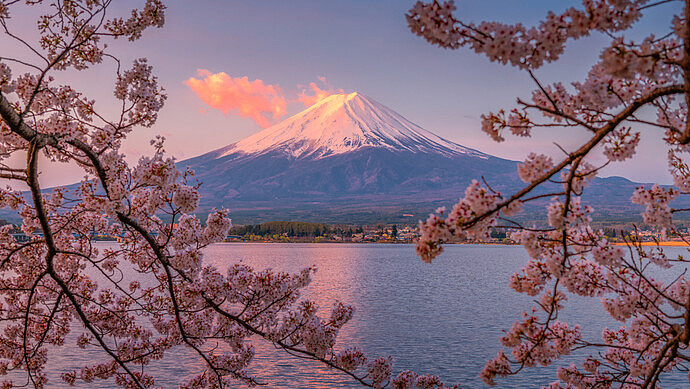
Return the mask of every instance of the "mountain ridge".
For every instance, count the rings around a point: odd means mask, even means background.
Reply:
[[[222,206],[229,208],[234,219],[244,223],[277,220],[293,220],[327,222],[401,222],[414,223],[439,206],[452,206],[464,193],[465,188],[475,179],[486,179],[493,189],[506,194],[522,189],[524,184],[517,175],[517,162],[486,154],[439,137],[406,119],[401,115],[365,95],[356,93],[333,95],[279,123],[235,143],[178,163],[180,167],[194,169],[201,186],[201,210]],[[585,194],[585,201],[591,201],[600,216],[616,218],[639,217],[640,208],[630,203],[629,199],[638,184],[621,177],[596,178]],[[535,194],[551,193],[563,189],[559,184],[550,183],[537,190]]]

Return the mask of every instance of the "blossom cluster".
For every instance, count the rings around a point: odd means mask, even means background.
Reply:
[[[493,192],[490,188],[482,187],[478,181],[474,180],[465,190],[465,196],[453,208],[446,218],[445,215],[445,208],[439,208],[436,214],[431,214],[425,222],[420,222],[419,227],[420,237],[416,239],[416,250],[425,262],[429,262],[443,251],[440,245],[453,237],[485,240],[489,239],[490,228],[495,225],[499,204],[503,207],[509,216],[521,211],[521,203],[517,201],[507,204],[500,204],[502,198],[499,193]],[[478,216],[484,214],[489,216],[481,220],[477,220]],[[473,224],[467,226],[467,222],[475,220]]]
[[[675,188],[665,189],[655,183],[649,190],[642,187],[636,189],[631,198],[633,203],[645,206],[645,210],[642,215],[645,223],[652,225],[663,227],[672,227],[672,213],[669,203],[681,193]]]
[[[518,165],[518,172],[519,176],[524,182],[529,183],[533,182],[540,178],[549,170],[553,167],[553,162],[552,158],[542,154],[530,153],[525,161]]]
[[[604,154],[610,161],[623,161],[632,157],[640,140],[640,136],[639,132],[632,134],[631,135],[630,128],[622,129],[611,131],[611,138],[608,143],[604,148]]]
[[[125,71],[122,75],[118,75],[114,93],[115,97],[121,100],[128,101],[131,105],[127,110],[127,114],[130,122],[148,127],[152,125],[157,119],[157,112],[161,109],[166,98],[158,86],[156,77],[152,75],[152,66],[148,65],[145,57],[134,61],[133,67],[129,70]]]
[[[7,64],[0,62],[0,91],[3,93],[10,93],[14,91],[15,87],[14,81],[12,83],[11,68]]]
[[[568,39],[577,39],[588,35],[593,31],[615,32],[626,29],[642,15],[637,5],[644,1],[611,1],[601,0],[584,2],[585,9],[568,8],[561,14],[549,13],[546,19],[536,27],[528,28],[519,23],[511,25],[497,22],[461,23],[452,16],[455,9],[454,1],[440,1],[425,3],[418,1],[406,16],[411,31],[433,44],[448,48],[457,48],[461,46],[467,46],[476,51],[484,54],[490,59],[504,64],[508,63],[519,68],[537,67],[560,58]]]
[[[686,193],[690,193],[690,167],[684,162],[679,153],[671,149],[668,153],[668,163],[670,172],[673,178],[674,185],[682,192]]]
[[[166,7],[160,0],[147,0],[142,10],[132,10],[130,18],[126,19],[120,18],[111,19],[105,23],[105,29],[116,38],[123,36],[127,37],[131,41],[139,39],[146,28],[153,26],[160,28],[165,23],[164,11]]]
[[[482,130],[490,136],[495,142],[501,142],[505,140],[501,132],[507,127],[513,135],[524,137],[528,137],[531,136],[531,128],[535,125],[530,120],[527,114],[524,112],[513,109],[506,119],[505,111],[501,110],[496,114],[491,113],[486,115],[481,115],[482,123]]]
[[[571,190],[575,195],[581,195],[583,191],[595,178],[598,170],[595,166],[588,162],[581,162],[571,177],[571,172],[565,170],[561,172],[561,178],[565,191]]]
[[[447,389],[456,389],[460,387],[456,385],[452,387],[447,386],[442,383],[439,377],[431,375],[426,375],[422,376],[410,370],[405,370],[398,375],[391,383],[392,388],[397,389]]]

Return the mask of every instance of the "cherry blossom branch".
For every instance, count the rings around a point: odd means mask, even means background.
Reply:
[[[86,316],[76,298],[72,293],[69,287],[56,272],[53,266],[53,259],[57,252],[57,250],[45,210],[39,184],[37,179],[38,175],[38,155],[40,140],[39,134],[34,132],[34,137],[27,139],[29,146],[27,168],[28,184],[30,188],[36,213],[44,234],[46,244],[48,251],[46,254],[46,271],[51,277],[60,287],[72,304],[73,307],[85,327],[90,331],[101,347],[132,379],[137,388],[144,389],[144,386],[140,384],[138,379],[125,363],[114,353],[110,349]],[[10,115],[5,115],[2,103],[4,98],[0,95],[0,113],[13,131],[18,132],[22,130],[23,123],[20,119],[18,124],[15,129],[12,122],[7,119],[17,119]]]
[[[484,220],[509,204],[521,198],[561,171],[579,158],[583,158],[588,154],[609,134],[621,123],[641,107],[655,100],[659,97],[683,93],[685,90],[684,86],[678,85],[672,85],[662,88],[658,88],[646,95],[635,99],[630,105],[620,112],[604,126],[598,129],[589,140],[557,165],[546,172],[527,186],[502,202],[498,203],[494,208],[464,223],[462,227],[467,228],[474,226],[478,222]],[[558,112],[546,108],[540,107],[540,109],[556,114]]]

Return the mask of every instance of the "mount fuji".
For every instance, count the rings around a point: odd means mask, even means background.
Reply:
[[[294,159],[308,158],[315,159],[357,151],[366,148],[378,148],[390,151],[437,154],[449,157],[465,154],[483,158],[489,157],[482,153],[459,145],[439,137],[421,128],[390,109],[362,94],[355,92],[348,94],[340,94],[332,95],[278,124],[233,144],[218,150],[219,158],[232,155],[255,155],[278,151]]]
[[[492,156],[447,140],[421,128],[394,111],[363,94],[355,93],[331,95],[294,116],[235,143],[178,163],[178,167],[194,169],[196,178],[201,183],[202,209],[221,206],[229,208],[235,220],[241,223],[275,220],[298,220],[352,223],[390,222],[413,223],[440,205],[450,205],[462,196],[467,185],[474,179],[485,178],[495,190],[505,193],[519,189],[523,184],[517,176],[516,162]],[[588,197],[608,201],[619,212],[623,212],[636,185],[624,178],[596,179]]]

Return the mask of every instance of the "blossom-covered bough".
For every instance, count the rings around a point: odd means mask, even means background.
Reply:
[[[690,280],[686,276],[687,259],[667,257],[659,246],[649,249],[631,240],[623,247],[610,244],[602,232],[590,227],[592,209],[581,200],[581,194],[603,166],[594,165],[588,157],[602,149],[609,162],[627,161],[634,153],[641,137],[636,128],[649,127],[648,136],[662,137],[668,148],[668,163],[676,187],[637,188],[630,201],[644,206],[643,222],[677,234],[672,221],[673,214],[684,210],[670,208],[670,200],[690,192],[690,168],[684,160],[690,150],[690,122],[686,116],[690,99],[690,1],[670,0],[583,0],[582,5],[559,14],[551,12],[535,27],[494,22],[469,23],[454,17],[454,1],[417,2],[406,16],[412,32],[443,48],[467,47],[491,60],[527,71],[537,85],[530,100],[517,99],[517,109],[482,115],[482,130],[501,143],[506,133],[528,138],[535,127],[580,128],[588,135],[586,142],[569,151],[558,162],[545,155],[530,154],[517,170],[526,187],[510,197],[494,192],[489,186],[474,182],[448,214],[442,209],[420,224],[421,235],[416,252],[428,263],[442,251],[442,244],[453,237],[488,238],[490,227],[503,226],[515,228],[514,238],[525,247],[531,259],[509,282],[514,290],[536,297],[536,305],[508,330],[500,342],[509,352],[502,350],[487,363],[480,377],[492,385],[496,378],[518,373],[525,367],[549,365],[562,356],[585,347],[592,354],[580,364],[558,367],[558,380],[551,387],[638,387],[657,387],[663,374],[686,374],[690,365]],[[560,58],[568,41],[597,33],[611,39],[582,83],[544,85],[535,75],[535,70]],[[559,321],[559,314],[569,294],[599,298],[612,318],[622,323],[619,329],[604,329],[601,340],[590,342],[581,337],[580,326]],[[552,194],[544,216],[549,226],[542,228],[528,228],[511,219],[528,202],[544,197],[532,191],[549,181],[562,184],[562,192]],[[623,36],[651,7],[670,7],[678,12],[661,36],[649,35],[637,43]],[[659,267],[676,270],[676,278],[654,279]]]
[[[241,263],[220,270],[203,262],[203,247],[224,239],[231,224],[225,209],[211,211],[204,225],[193,214],[200,198],[190,172],[178,172],[173,158],[165,156],[162,137],[152,141],[153,153],[130,167],[120,150],[121,142],[134,128],[153,126],[166,98],[146,59],[137,59],[127,70],[109,50],[107,42],[114,39],[137,40],[147,28],[163,26],[165,7],[161,0],[144,0],[142,6],[117,18],[109,0],[0,0],[0,23],[3,42],[13,42],[19,54],[11,56],[0,52],[0,178],[28,186],[29,197],[9,186],[0,191],[0,206],[15,209],[24,221],[20,229],[31,238],[23,243],[12,238],[10,225],[0,227],[0,387],[26,386],[49,387],[47,371],[68,367],[50,365],[50,351],[65,347],[98,349],[101,356],[79,369],[59,372],[66,384],[107,380],[127,388],[156,387],[156,378],[145,368],[153,361],[179,354],[178,346],[192,351],[204,366],[198,374],[180,383],[182,387],[226,387],[237,381],[251,385],[264,383],[247,370],[255,352],[251,339],[263,340],[297,357],[319,361],[368,387],[434,388],[443,386],[437,377],[405,371],[393,380],[391,357],[369,361],[356,346],[334,348],[339,329],[352,317],[353,308],[336,300],[329,317],[320,317],[315,303],[300,298],[300,291],[309,284],[313,267],[294,274],[255,270]],[[114,66],[114,101],[106,111],[120,111],[112,116],[97,112],[95,101],[58,80],[65,74],[96,66]],[[39,171],[46,164],[77,164],[86,174],[76,189],[57,188],[46,192],[39,183]],[[13,17],[38,14],[38,43],[12,30]],[[105,247],[92,245],[92,233],[123,237],[120,244]]]

